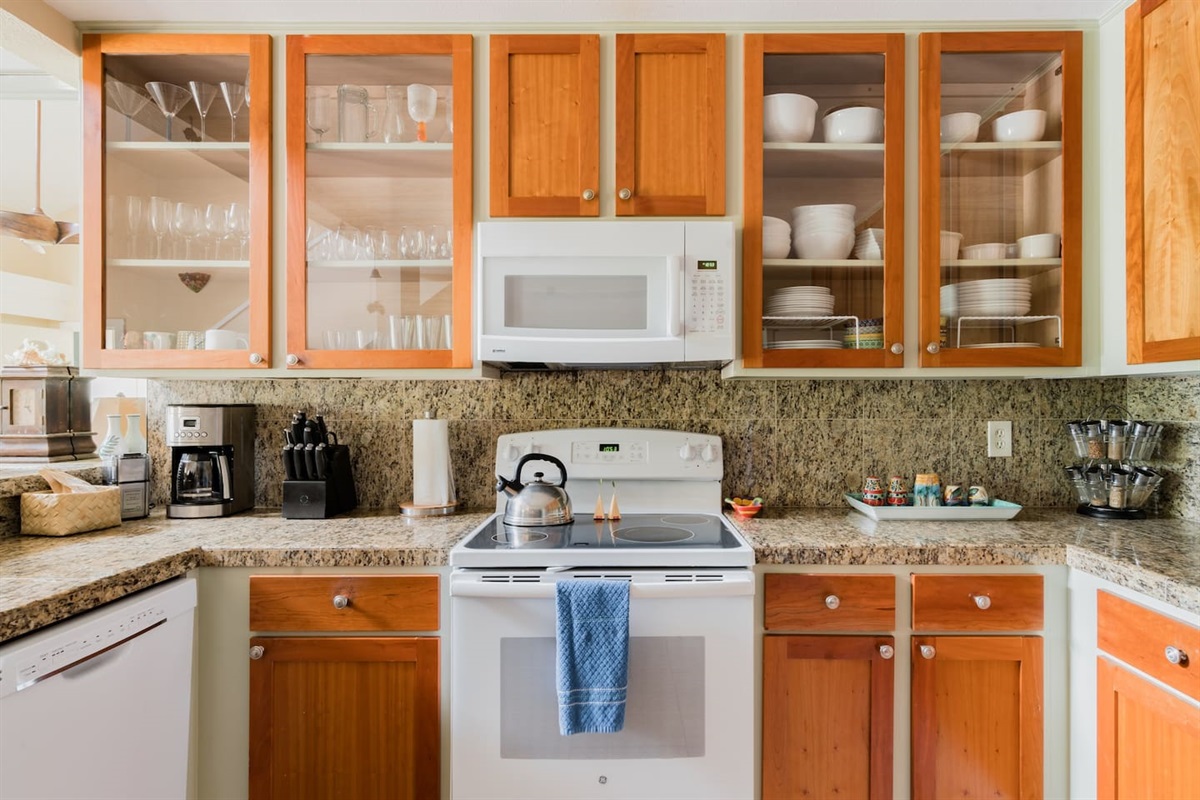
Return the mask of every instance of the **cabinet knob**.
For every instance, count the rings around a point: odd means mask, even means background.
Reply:
[[[1167,646],[1165,649],[1165,656],[1168,662],[1174,665],[1186,666],[1189,660],[1186,652],[1181,649],[1174,646]]]
[[[893,354],[900,355],[904,352],[904,344],[900,342],[896,342],[891,345],[890,349]]]
[[[990,608],[991,602],[990,597],[986,595],[972,595],[972,598],[976,606],[981,610],[986,610]]]
[[[618,197],[622,200],[628,200],[632,197],[632,192],[627,188],[621,188],[618,193]]]
[[[890,645],[885,644],[879,646],[878,651],[881,657],[886,660],[892,659],[894,655],[894,648]]]
[[[931,354],[936,354],[940,352],[940,344],[935,342],[930,342],[926,347],[927,352]]]
[[[830,594],[823,600],[827,608],[832,610],[837,609],[840,605],[840,598],[834,594]]]
[[[265,649],[259,645],[255,645],[249,649],[249,656],[251,660],[258,660],[262,658],[265,653]]]
[[[295,366],[299,364],[300,360],[299,356],[295,354],[289,353],[286,357],[285,361],[288,366]]]
[[[920,653],[923,658],[928,660],[934,658],[936,654],[934,646],[930,645],[920,645]]]
[[[595,198],[595,194],[594,190],[590,189],[585,189],[582,193],[582,199],[586,201],[590,201]]]
[[[344,609],[350,605],[350,600],[347,596],[338,594],[333,597],[333,606],[338,609]]]
[[[253,365],[257,365],[262,363],[264,359],[261,354],[256,352],[249,353],[249,362]]]

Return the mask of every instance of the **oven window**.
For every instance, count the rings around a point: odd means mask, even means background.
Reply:
[[[643,331],[647,329],[648,283],[646,275],[513,275],[505,275],[504,327],[512,328],[583,330]]]
[[[704,660],[704,637],[687,637],[631,637],[629,652],[629,682],[624,730],[615,734],[577,734],[565,737],[559,733],[555,672],[555,639],[551,637],[501,639],[501,757],[507,759],[649,759],[701,757],[705,755]]]

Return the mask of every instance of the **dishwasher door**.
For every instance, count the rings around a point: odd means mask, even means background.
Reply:
[[[193,630],[196,595],[195,580],[187,579],[145,591],[0,646],[0,800],[78,799],[83,800],[185,800],[187,792]]]

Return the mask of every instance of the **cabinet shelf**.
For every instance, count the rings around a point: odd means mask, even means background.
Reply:
[[[370,280],[372,271],[378,269],[380,273],[379,280],[385,283],[412,282],[412,270],[419,270],[422,278],[426,276],[442,281],[450,280],[453,264],[452,260],[438,260],[335,261],[331,260],[309,261],[307,272],[309,283],[344,283],[365,282]]]
[[[106,268],[114,268],[152,270],[211,271],[246,270],[250,269],[250,262],[242,260],[197,260],[167,259],[108,259],[105,263]]]
[[[822,143],[763,143],[763,172],[765,178],[827,177],[870,178],[882,179],[884,162],[884,143],[854,144]]]
[[[773,277],[784,276],[790,273],[816,269],[842,270],[849,271],[882,269],[884,265],[883,259],[842,259],[838,260],[830,259],[763,259],[762,263],[765,275]]]
[[[250,172],[250,147],[248,142],[157,142],[108,142],[106,146],[110,172],[118,164],[122,169],[130,167],[162,176],[180,180],[212,177],[211,165],[243,181],[248,180]]]
[[[1007,273],[1011,272],[1021,276],[1037,275],[1057,269],[1062,267],[1062,260],[1058,258],[1032,259],[1000,259],[968,260],[950,260],[942,262],[943,271],[952,270],[963,270],[968,271],[1002,269]]]
[[[306,146],[307,174],[309,178],[366,178],[389,177],[420,178],[450,178],[452,174],[452,159],[453,145],[448,143],[313,143]]]
[[[1029,173],[1045,165],[1062,154],[1062,141],[1039,141],[1035,142],[982,142],[947,144],[941,145],[942,160],[941,173],[943,177],[986,177]]]
[[[764,329],[808,328],[813,329],[831,329],[840,325],[851,323],[857,328],[860,317],[843,315],[841,316],[763,316],[762,320]]]

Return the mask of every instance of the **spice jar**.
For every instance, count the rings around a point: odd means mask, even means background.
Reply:
[[[1108,423],[1107,448],[1107,457],[1111,460],[1120,461],[1125,457],[1126,449],[1127,431],[1128,423],[1123,420],[1113,420]]]
[[[1087,446],[1086,457],[1090,459],[1101,459],[1105,457],[1105,451],[1103,429],[1101,421],[1088,421],[1084,424]]]
[[[1115,468],[1110,471],[1108,482],[1108,507],[1116,509],[1124,509],[1126,504],[1129,470]]]
[[[1108,503],[1108,494],[1104,472],[1098,467],[1093,467],[1088,469],[1085,473],[1089,492],[1089,501],[1090,505],[1098,507],[1106,507]]]
[[[1084,423],[1081,421],[1068,421],[1065,425],[1068,434],[1073,444],[1075,455],[1080,458],[1088,458],[1087,440],[1084,428]]]

